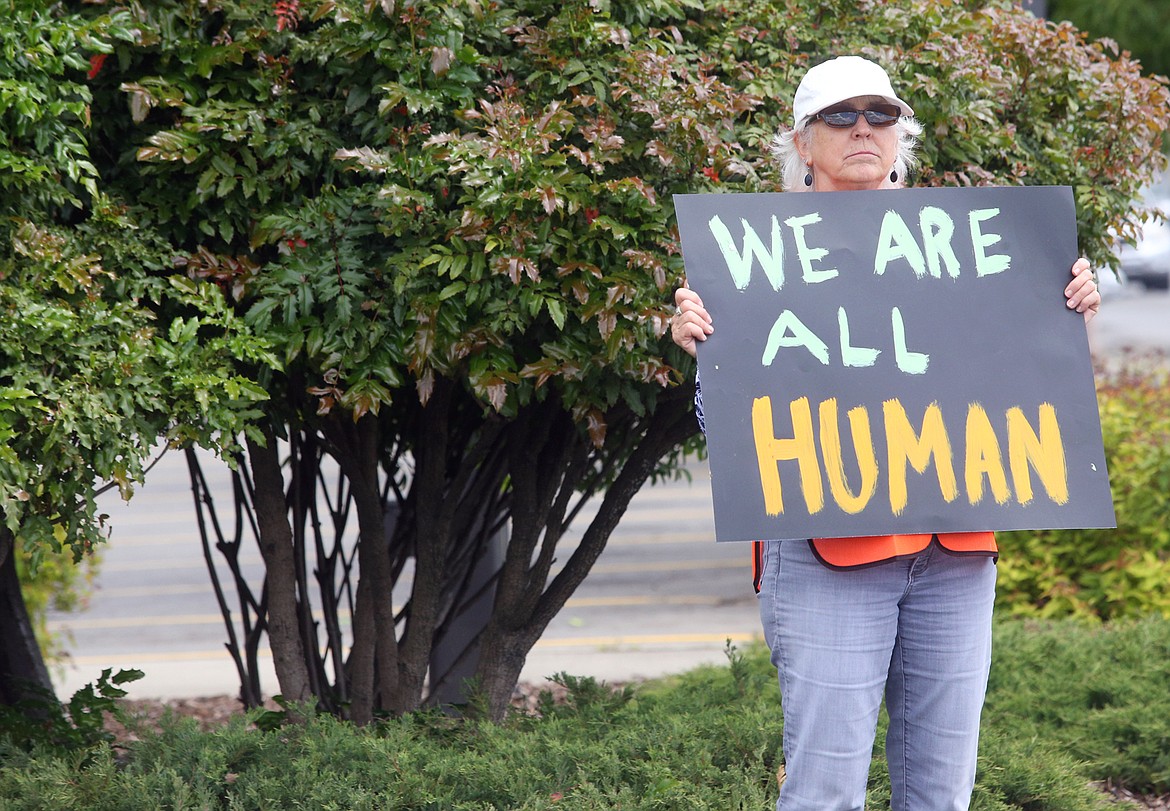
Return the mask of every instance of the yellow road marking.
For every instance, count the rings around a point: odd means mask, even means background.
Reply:
[[[225,648],[217,650],[162,652],[137,652],[91,655],[69,656],[66,666],[81,667],[109,666],[114,667],[132,667],[140,664],[197,661],[215,661],[232,662]],[[261,647],[257,652],[259,658],[271,658],[271,650]]]
[[[122,617],[80,617],[60,618],[49,621],[48,628],[51,632],[88,630],[203,625],[222,625],[223,619],[219,613]],[[638,595],[619,595],[607,597],[569,598],[565,608],[598,608],[670,604],[668,605],[715,606],[725,602],[724,598],[701,596],[676,596],[654,597]],[[345,623],[350,619],[348,611],[341,611],[338,617]],[[319,620],[324,616],[319,610],[312,615]],[[401,611],[402,606],[394,606],[395,612]]]
[[[717,605],[725,599],[713,596],[654,596],[632,595],[626,596],[592,597],[573,597],[568,600],[566,607],[596,607],[664,604],[681,605]],[[181,593],[186,594],[211,594],[210,584],[198,584],[178,585],[166,587],[151,586],[99,589],[97,594],[103,598],[139,598],[168,596]],[[69,620],[61,619],[56,622],[69,622]]]
[[[127,617],[97,618],[80,617],[67,619],[59,619],[48,622],[49,631],[67,630],[133,628],[214,624],[222,625],[223,619],[220,614],[182,614],[178,615],[166,615]]]
[[[570,598],[567,602],[565,608],[619,607],[649,605],[718,605],[726,601],[723,597],[693,595],[675,596],[654,596],[632,595],[626,596],[592,597]]]
[[[750,559],[746,552],[743,559],[726,559],[683,561],[650,561],[631,563],[612,564],[602,563],[595,564],[591,570],[591,574],[598,573],[628,573],[662,571],[660,572],[744,568],[750,565]]]
[[[589,647],[606,648],[626,646],[698,644],[716,643],[721,644],[729,640],[733,642],[751,642],[761,638],[759,633],[729,632],[723,633],[630,635],[599,637],[593,637],[542,639],[536,643],[535,648],[560,647]]]
[[[599,563],[594,566],[592,571],[630,571],[686,569],[697,569],[706,566],[725,568],[742,564],[750,559],[749,546],[735,543],[734,548],[744,550],[733,559],[726,560],[677,562],[649,561],[638,564],[613,564]],[[100,573],[171,570],[206,569],[206,562],[201,557],[176,560],[171,559],[139,560],[115,562],[104,561],[99,564]],[[680,542],[677,537],[645,537],[635,540],[615,540],[612,545],[624,547],[648,545],[666,545]],[[240,565],[261,567],[263,562],[259,554],[240,557]],[[570,554],[576,545],[568,545],[563,551]],[[640,569],[624,569],[620,567],[635,565]],[[225,565],[216,559],[217,566]],[[693,540],[683,540],[684,544]],[[708,537],[709,543],[715,543]]]
[[[571,648],[594,647],[602,650],[621,647],[715,644],[722,645],[729,640],[734,643],[751,643],[760,639],[760,633],[729,632],[725,633],[657,634],[542,639],[536,643],[535,648]],[[67,664],[71,666],[97,666],[115,663],[122,667],[140,663],[198,661],[204,660],[231,661],[224,649],[218,650],[165,652],[135,652],[92,655],[70,656]],[[257,655],[268,659],[272,654],[268,648],[261,648]]]
[[[166,596],[181,594],[212,594],[211,584],[205,580],[199,583],[179,584],[164,586],[99,587],[95,588],[95,595],[103,599],[112,598],[132,598]]]

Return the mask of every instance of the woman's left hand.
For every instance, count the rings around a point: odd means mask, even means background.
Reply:
[[[1100,307],[1101,297],[1088,260],[1082,257],[1075,262],[1071,270],[1073,278],[1064,291],[1067,301],[1067,306],[1083,314],[1085,322],[1087,325],[1097,313]]]

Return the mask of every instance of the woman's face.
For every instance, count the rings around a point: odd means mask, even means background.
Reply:
[[[797,151],[813,173],[815,191],[860,190],[880,188],[889,175],[897,156],[897,126],[873,127],[863,116],[859,116],[852,127],[832,128],[820,119],[814,120],[807,130],[807,139],[796,138]],[[862,111],[870,106],[888,104],[879,97],[862,96],[852,98],[832,108],[847,107]]]

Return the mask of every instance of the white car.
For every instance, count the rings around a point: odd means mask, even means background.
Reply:
[[[1165,290],[1170,288],[1170,222],[1160,220],[1146,222],[1142,229],[1142,237],[1136,246],[1122,245],[1118,252],[1123,280],[1139,284],[1150,290]],[[1143,194],[1143,200],[1146,204],[1157,208],[1170,216],[1170,172],[1164,172]]]

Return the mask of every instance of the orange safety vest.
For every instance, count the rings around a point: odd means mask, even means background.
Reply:
[[[920,553],[934,541],[952,554],[994,556],[998,551],[994,535],[989,531],[934,534],[918,534],[812,539],[811,544],[818,559],[828,567],[836,569],[858,568]],[[753,545],[752,565],[754,590],[759,591],[763,557],[763,543],[757,540]]]

